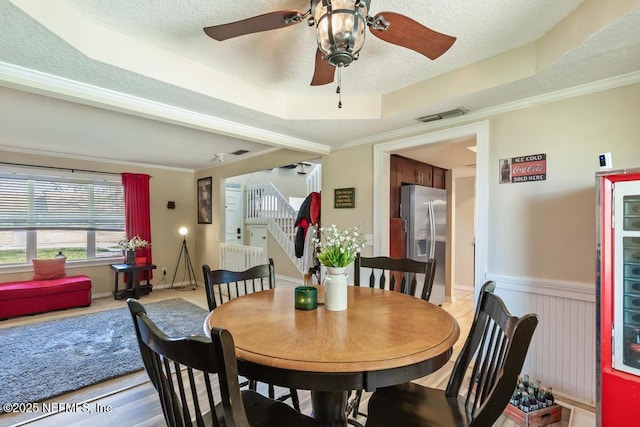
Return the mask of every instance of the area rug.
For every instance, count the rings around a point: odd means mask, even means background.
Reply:
[[[0,329],[0,402],[36,402],[143,369],[143,363],[141,359],[132,319],[127,306],[117,309],[22,326]],[[169,336],[203,335],[203,322],[209,311],[179,298],[144,304],[150,318]]]

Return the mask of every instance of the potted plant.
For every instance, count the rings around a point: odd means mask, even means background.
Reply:
[[[149,242],[143,239],[138,235],[136,235],[131,238],[125,238],[117,243],[123,250],[125,254],[125,263],[131,265],[135,264],[136,252],[138,249],[145,248],[150,246]]]
[[[329,228],[320,228],[320,238],[315,239],[316,248],[318,249],[317,257],[321,264],[325,266],[327,270],[327,275],[324,282],[326,286],[325,295],[325,306],[327,310],[334,311],[346,310],[347,306],[347,278],[345,273],[346,267],[354,261],[356,256],[364,246],[365,240],[358,226],[343,229],[339,229],[336,225],[332,224]]]

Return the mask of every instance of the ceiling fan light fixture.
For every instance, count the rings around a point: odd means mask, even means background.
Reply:
[[[336,66],[347,66],[358,57],[359,52],[364,44],[370,0],[311,0],[311,11],[315,24],[318,47],[329,64]]]

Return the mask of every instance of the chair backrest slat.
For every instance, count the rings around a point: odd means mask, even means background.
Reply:
[[[270,258],[268,263],[255,266],[243,271],[217,270],[211,270],[207,264],[202,265],[205,282],[205,287],[209,309],[213,310],[219,305],[229,301],[239,296],[270,289],[275,288],[275,274],[273,260]]]
[[[483,426],[492,424],[506,406],[516,385],[517,379],[525,359],[531,339],[538,322],[536,314],[529,314],[519,317],[511,315],[500,297],[494,294],[495,283],[487,282],[482,287],[472,327],[456,361],[445,392],[450,398],[459,396],[464,378],[471,366],[471,375],[467,389],[463,394],[467,415],[471,419],[470,426]]]
[[[204,425],[204,419],[203,419],[198,396],[198,392],[196,386],[196,379],[193,372],[193,369],[189,368],[188,367],[187,371],[189,383],[189,390],[191,394],[192,400],[193,398],[194,410],[197,426]]]
[[[369,277],[369,287],[373,288],[375,286],[376,280],[375,273],[372,269],[370,276]],[[355,283],[359,284],[360,283],[358,274],[354,274],[354,277]],[[358,270],[356,267],[356,271]]]
[[[372,269],[369,278],[369,287],[374,288],[386,289],[387,279],[389,283],[389,289],[396,290],[406,294],[410,294],[428,301],[430,297],[432,287],[435,276],[436,260],[433,259],[423,262],[405,258],[375,257],[362,257],[358,254],[355,261],[354,280],[354,285],[360,286],[361,269],[365,268]],[[424,275],[422,290],[420,295],[417,294],[418,290],[418,275]]]
[[[183,380],[181,375],[178,374],[181,372],[181,366],[177,362],[173,361],[173,372],[177,374],[175,376],[181,404],[183,413],[183,419],[188,420],[192,419],[188,403]],[[172,378],[171,364],[169,360],[165,359],[166,363],[165,363],[167,371],[169,378]]]
[[[475,393],[468,393],[469,396],[473,395],[474,400],[471,413],[475,413],[476,409],[481,406],[491,387],[488,377],[489,373],[492,369],[492,364],[495,360],[497,348],[497,338],[500,334],[495,323],[488,322],[486,329],[490,333],[485,333],[483,341],[477,356],[475,365],[481,367],[479,371],[478,375],[475,379]]]
[[[235,346],[231,334],[226,330],[214,327],[211,331],[215,359],[218,366],[225,367],[217,372],[220,380],[220,390],[222,397],[222,405],[227,426],[248,426],[249,424],[244,410],[240,411],[234,406],[234,402],[242,402],[238,377],[237,362],[235,354]]]

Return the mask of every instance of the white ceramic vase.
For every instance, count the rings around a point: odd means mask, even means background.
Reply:
[[[346,267],[326,267],[327,271],[327,274],[324,281],[325,285],[325,309],[331,311],[341,311],[347,309],[347,276],[345,273]]]

